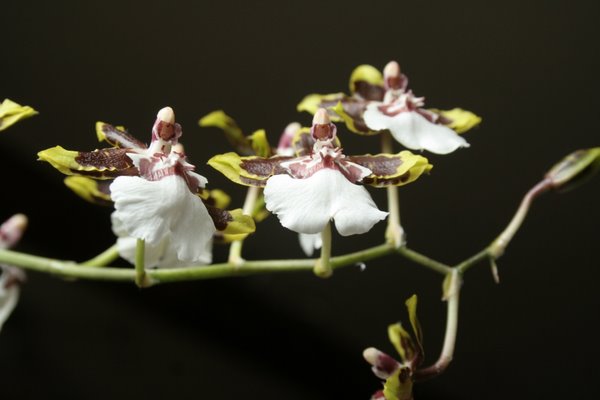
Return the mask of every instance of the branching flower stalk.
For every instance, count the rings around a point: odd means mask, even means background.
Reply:
[[[152,140],[149,146],[130,135],[124,128],[100,122],[96,125],[98,139],[111,147],[89,152],[67,150],[59,146],[38,152],[39,158],[72,178],[67,185],[85,199],[95,203],[114,206],[112,221],[117,243],[89,260],[80,263],[37,256],[9,250],[21,236],[27,218],[18,215],[0,227],[0,327],[17,302],[19,285],[24,279],[22,268],[67,278],[135,283],[140,289],[167,283],[259,274],[307,271],[322,277],[330,277],[334,270],[389,256],[400,256],[445,277],[443,285],[443,300],[447,302],[446,328],[441,353],[433,364],[423,367],[422,331],[417,316],[417,296],[412,296],[406,303],[413,335],[400,324],[390,325],[388,334],[400,357],[400,362],[375,348],[365,349],[364,356],[385,386],[371,397],[376,400],[413,400],[412,383],[435,377],[445,371],[453,359],[457,338],[460,294],[464,273],[482,261],[489,260],[497,281],[495,260],[501,256],[524,222],[533,200],[550,189],[562,189],[600,168],[600,147],[577,151],[556,164],[541,181],[527,192],[506,229],[485,248],[453,267],[407,248],[400,218],[398,187],[414,182],[432,169],[427,158],[406,150],[393,154],[393,139],[408,149],[445,155],[470,146],[461,134],[478,125],[482,119],[471,112],[457,108],[447,111],[425,108],[424,97],[415,96],[398,64],[392,60],[382,72],[369,65],[358,66],[350,76],[350,94],[308,95],[297,108],[314,114],[311,128],[303,128],[297,123],[288,125],[276,149],[270,146],[262,129],[245,137],[235,122],[222,111],[213,112],[200,120],[200,126],[220,126],[237,151],[214,156],[207,163],[232,181],[249,187],[241,210],[225,210],[230,198],[219,190],[206,190],[207,179],[195,171],[180,143],[182,128],[175,120],[175,113],[169,106],[160,110],[152,128]],[[321,246],[319,258],[245,261],[242,256],[243,240],[255,230],[256,207],[276,215],[282,226],[312,240],[307,254]],[[384,244],[332,257],[332,223],[341,236],[364,234],[384,218],[388,218]],[[381,154],[349,155],[342,146],[334,122],[343,122],[350,131],[364,135],[381,134]],[[0,130],[36,113],[33,109],[6,100],[0,106]],[[211,263],[214,238],[231,243],[227,263]],[[365,187],[387,188],[388,212],[380,210]],[[133,269],[110,266],[119,256],[133,264]]]

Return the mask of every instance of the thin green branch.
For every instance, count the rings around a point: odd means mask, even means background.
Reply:
[[[492,258],[492,254],[490,250],[490,246],[489,246],[459,264],[455,267],[459,272],[459,273],[463,274],[469,269],[483,260]]]
[[[454,354],[458,327],[459,303],[460,292],[462,283],[462,277],[460,273],[457,269],[452,269],[448,276],[450,280],[448,286],[445,290],[444,296],[447,302],[447,314],[446,327],[443,346],[438,360],[433,364],[427,367],[415,371],[414,377],[415,381],[421,381],[432,378],[439,375],[445,371],[451,362]]]
[[[404,246],[397,249],[397,253],[406,258],[416,263],[426,267],[434,271],[443,275],[446,275],[452,271],[451,267],[428,257],[408,248]]]
[[[99,267],[103,267],[108,265],[114,261],[119,258],[119,254],[117,245],[115,244],[96,256],[89,260],[81,263],[82,266]]]
[[[490,244],[489,249],[491,255],[495,260],[501,256],[512,239],[521,226],[525,218],[534,199],[538,196],[551,188],[553,184],[550,179],[546,178],[534,186],[527,192],[515,214],[509,224],[501,234]]]
[[[242,268],[226,263],[181,268],[145,270],[146,279],[143,285],[145,287],[161,283],[193,280],[212,279],[225,277],[296,271],[312,271],[316,260],[312,259],[272,260],[250,261],[245,261]],[[83,266],[72,261],[58,260],[26,254],[8,250],[0,250],[0,263],[17,266],[22,268],[69,278],[112,281],[135,282],[137,273],[135,269],[125,268]],[[394,253],[395,249],[390,244],[383,244],[356,252],[330,258],[331,269],[335,269],[379,258]]]

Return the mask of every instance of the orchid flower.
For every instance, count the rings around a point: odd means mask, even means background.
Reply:
[[[30,117],[39,113],[29,106],[22,106],[14,102],[9,99],[5,99],[0,105],[0,131],[4,130],[19,121]]]
[[[116,209],[112,216],[113,232],[119,237],[118,244],[120,256],[133,263],[132,243],[139,239],[145,240],[146,267],[160,267],[209,264],[212,260],[212,240],[217,231],[246,235],[254,230],[254,224],[251,218],[244,217],[239,209],[230,212],[211,206],[208,201],[210,196],[204,188],[207,182],[206,178],[194,172],[195,167],[186,161],[186,157],[178,141],[182,133],[181,126],[175,122],[173,110],[167,107],[159,111],[152,130],[152,142],[148,148],[121,128],[102,123],[97,124],[98,139],[107,141],[113,148],[84,152],[68,151],[59,146],[37,153],[40,159],[46,161],[65,174],[98,179],[114,179],[106,191],[106,185],[93,185],[86,179],[70,184],[91,200],[107,201],[107,192]]]
[[[294,143],[294,139],[300,132],[302,128],[298,122],[293,122],[288,124],[281,135],[277,149],[276,154],[280,156],[294,156],[296,151],[293,144]],[[307,256],[312,256],[314,252],[322,247],[322,236],[320,232],[315,234],[300,233],[298,234],[299,238],[299,242],[302,249]]]
[[[265,200],[267,209],[276,214],[283,226],[299,233],[312,234],[321,233],[332,219],[339,233],[344,236],[368,232],[374,224],[386,217],[387,213],[379,210],[362,184],[368,184],[379,187],[390,185],[403,185],[413,181],[432,168],[426,158],[404,151],[395,155],[389,154],[346,156],[337,145],[336,126],[331,123],[326,110],[321,109],[315,115],[309,135],[303,135],[295,141],[296,145],[312,143],[305,153],[295,157],[278,155],[267,158],[254,156],[244,157],[231,153],[215,156],[208,163],[235,182],[249,186],[264,187]]]
[[[480,123],[481,118],[470,112],[457,108],[447,111],[424,108],[424,98],[415,96],[411,90],[407,90],[409,80],[401,71],[397,62],[393,61],[386,65],[382,74],[371,65],[361,65],[354,70],[350,79],[350,96],[340,93],[324,95],[313,94],[305,97],[297,107],[299,111],[307,111],[313,113],[320,107],[329,108],[331,118],[335,121],[344,121],[350,130],[357,133],[368,135],[387,130],[402,146],[415,150],[425,150],[439,154],[447,154],[461,147],[468,147],[468,143],[458,134],[465,132]]]
[[[23,270],[12,266],[0,265],[0,332],[4,323],[8,318],[17,304],[20,292],[20,284],[25,281],[25,274]],[[27,225],[27,219],[25,215],[21,214],[16,214],[10,218],[0,226],[0,249],[5,249],[10,248],[17,244],[21,237]]]
[[[280,136],[278,144],[276,148],[272,148],[266,137],[265,131],[261,129],[256,131],[249,135],[245,135],[234,119],[221,110],[216,110],[206,115],[199,120],[199,125],[203,127],[216,127],[221,129],[230,143],[239,154],[246,155],[256,155],[264,157],[268,157],[272,155],[285,156],[295,156],[297,148],[294,144],[294,140],[303,127],[297,122],[293,122],[288,124]],[[299,239],[300,245],[307,256],[311,256],[315,251],[321,247],[322,242],[320,233],[314,234],[307,234],[299,233]],[[252,211],[252,216],[257,223],[267,217],[269,212],[265,209],[264,198],[261,192],[258,196],[255,206]]]

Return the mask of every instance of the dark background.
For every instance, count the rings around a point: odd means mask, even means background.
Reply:
[[[296,114],[295,105],[306,93],[346,91],[349,73],[363,62],[381,68],[391,59],[399,60],[416,94],[426,96],[428,107],[465,107],[484,117],[483,125],[466,136],[472,147],[447,156],[428,155],[435,167],[431,175],[401,190],[402,219],[411,247],[447,263],[457,263],[487,245],[507,223],[523,195],[555,161],[573,150],[598,145],[600,7],[596,1],[312,2],[134,2],[112,1],[5,2],[1,7],[3,29],[0,96],[34,106],[41,114],[0,134],[2,181],[0,220],[20,211],[30,215],[30,229],[18,249],[52,257],[85,260],[113,243],[108,210],[86,204],[62,186],[62,176],[47,165],[36,162],[36,151],[59,144],[71,149],[95,149],[94,122],[100,120],[124,126],[146,142],[157,110],[169,104],[184,128],[183,142],[191,160],[211,184],[235,195],[233,207],[240,207],[244,192],[204,164],[214,154],[231,150],[218,130],[198,128],[198,117],[222,107],[248,132],[264,127],[273,143],[285,125],[294,119],[308,125],[311,116]],[[139,291],[133,285],[89,282],[74,283],[31,272],[19,305],[0,336],[0,398],[5,399],[46,398],[80,399],[137,398],[366,399],[380,385],[360,355],[365,347],[374,346],[394,354],[386,336],[387,324],[408,319],[402,302],[414,292],[420,296],[419,309],[429,361],[434,362],[441,346],[445,314],[438,275],[402,259],[390,257],[368,263],[367,269],[346,268],[327,281],[302,273],[181,283]],[[466,275],[455,360],[444,376],[416,387],[416,399],[599,398],[598,306],[598,226],[599,178],[573,192],[541,198],[499,264],[502,284],[494,284],[487,266],[482,264]],[[282,228],[271,216],[246,243],[247,259],[302,257],[295,234]],[[334,253],[340,254],[380,243],[385,226],[382,222],[366,235],[334,239]],[[378,151],[378,138],[360,139],[339,128],[348,154]],[[371,190],[378,205],[385,208],[385,191]],[[224,261],[226,249],[218,248],[214,259]]]

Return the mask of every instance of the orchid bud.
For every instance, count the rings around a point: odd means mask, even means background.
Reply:
[[[564,158],[551,168],[544,177],[551,182],[552,187],[556,189],[571,189],[592,176],[600,167],[600,146],[594,148],[584,149],[573,152]]]
[[[24,232],[27,226],[28,222],[27,217],[23,214],[15,214],[0,226],[0,248],[10,248],[17,244]]]
[[[369,347],[363,351],[363,357],[368,363],[372,365],[372,369],[375,375],[381,379],[387,379],[396,372],[400,365],[397,361],[388,355],[373,347]]]

